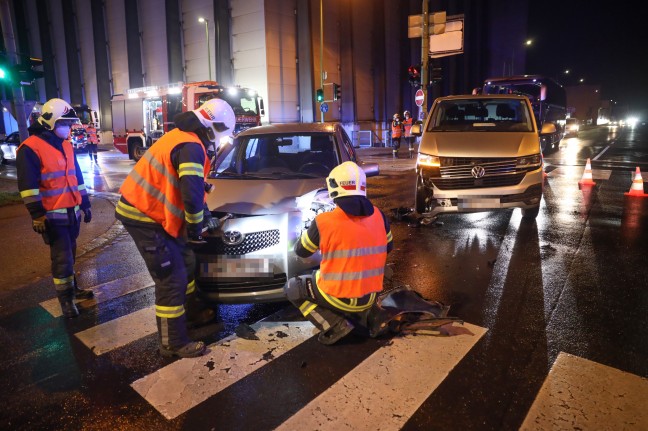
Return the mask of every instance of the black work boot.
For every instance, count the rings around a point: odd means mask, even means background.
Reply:
[[[339,321],[327,330],[320,333],[318,337],[318,341],[323,344],[328,345],[334,344],[347,335],[351,332],[354,328],[353,324],[346,319],[342,317]]]
[[[77,299],[84,299],[82,300],[90,299],[94,297],[94,294],[92,290],[88,289],[82,289],[78,287],[76,276],[74,276],[74,297]]]
[[[69,286],[68,288],[57,290],[57,296],[60,303],[63,315],[67,318],[74,318],[78,316],[79,312],[77,307],[73,300],[74,298],[74,290],[73,286]]]
[[[185,305],[187,328],[194,329],[208,324],[216,319],[216,312],[210,308],[198,297],[196,293],[186,294]]]
[[[200,341],[198,342],[190,341],[187,335],[186,320],[186,315],[184,314],[176,318],[164,318],[156,316],[160,344],[159,351],[162,356],[167,357],[177,357],[184,358],[197,357],[203,355],[206,351],[206,347],[204,343]]]
[[[201,341],[195,342],[192,341],[178,348],[174,348],[167,346],[160,346],[159,351],[162,356],[167,357],[173,357],[188,358],[201,356],[205,353],[206,349],[205,343]]]

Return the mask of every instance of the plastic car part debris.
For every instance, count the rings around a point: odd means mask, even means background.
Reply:
[[[249,340],[259,340],[258,336],[256,336],[256,334],[253,328],[248,325],[244,323],[242,323],[235,329],[235,333],[238,337]]]

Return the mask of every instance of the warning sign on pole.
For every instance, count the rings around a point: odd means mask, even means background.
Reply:
[[[424,101],[424,94],[422,89],[418,89],[415,95],[415,102],[418,107],[422,106]]]

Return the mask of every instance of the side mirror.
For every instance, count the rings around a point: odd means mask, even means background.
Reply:
[[[259,103],[260,111],[260,115],[263,116],[265,115],[265,112],[263,98],[259,97]]]
[[[377,163],[361,163],[360,166],[363,170],[365,173],[366,177],[369,177],[378,176],[380,172],[379,171],[379,164]]]
[[[557,130],[555,124],[550,122],[551,123],[544,123],[541,129],[540,133],[541,135],[550,134],[556,133]]]
[[[422,134],[422,124],[418,123],[416,123],[412,125],[410,131],[411,135],[416,136],[421,136]]]

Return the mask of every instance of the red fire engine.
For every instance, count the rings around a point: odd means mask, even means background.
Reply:
[[[173,84],[130,89],[124,94],[117,94],[112,97],[113,146],[133,160],[138,161],[146,150],[164,134],[175,127],[173,119],[176,114],[196,109],[207,100],[217,97],[227,101],[232,107],[236,116],[235,134],[241,131],[261,124],[261,116],[264,115],[263,99],[253,89],[238,87],[225,88],[214,81],[201,81],[203,82],[185,83],[180,82]]]

